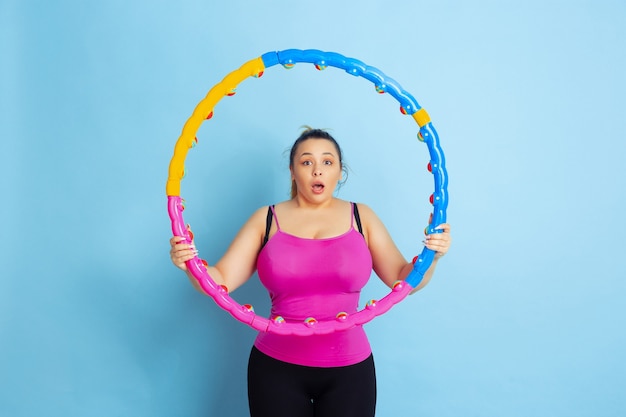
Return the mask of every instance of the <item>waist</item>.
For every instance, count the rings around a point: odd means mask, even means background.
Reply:
[[[353,365],[366,359],[371,353],[371,348],[365,332],[362,326],[357,326],[350,329],[329,334],[306,336],[280,335],[269,333],[260,333],[254,342],[255,347],[265,354],[275,359],[294,364],[315,367],[335,367]]]

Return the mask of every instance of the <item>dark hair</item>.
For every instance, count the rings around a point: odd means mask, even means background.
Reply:
[[[323,129],[312,128],[308,126],[303,126],[304,130],[303,131],[293,144],[290,151],[289,164],[290,169],[293,168],[294,159],[297,149],[302,142],[311,139],[321,139],[330,141],[337,150],[340,166],[344,174],[344,178],[339,185],[342,185],[345,181],[347,174],[345,168],[341,149],[338,143],[329,132]],[[297,194],[297,189],[295,180],[292,180],[291,189],[291,198],[294,198]]]

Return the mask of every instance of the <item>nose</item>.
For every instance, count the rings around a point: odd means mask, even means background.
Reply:
[[[315,177],[323,175],[322,174],[322,173],[320,169],[319,168],[315,168],[317,169],[314,169],[313,174]]]

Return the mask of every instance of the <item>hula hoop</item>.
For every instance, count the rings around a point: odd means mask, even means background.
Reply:
[[[187,153],[197,142],[196,134],[201,124],[212,117],[215,105],[225,96],[234,96],[238,83],[249,77],[261,77],[266,69],[279,64],[288,69],[299,63],[311,63],[319,70],[324,70],[329,66],[345,70],[348,74],[364,78],[373,83],[378,94],[388,93],[399,102],[401,113],[412,116],[419,127],[417,138],[427,145],[430,156],[428,167],[434,178],[434,191],[430,198],[433,210],[429,224],[425,230],[425,234],[440,233],[435,227],[445,222],[448,201],[447,178],[444,154],[440,146],[438,135],[425,110],[421,108],[413,96],[401,88],[399,84],[374,67],[369,66],[358,60],[335,53],[316,50],[304,50],[290,49],[277,52],[269,52],[248,62],[229,74],[219,83],[215,85],[198,105],[184,126],[181,134],[176,143],[173,156],[170,162],[166,191],[168,198],[168,212],[170,217],[173,235],[184,237],[183,243],[191,243],[192,239],[183,218],[184,202],[180,195],[180,183],[184,175],[184,163]],[[434,258],[435,252],[426,248],[413,261],[414,267],[405,280],[396,282],[390,292],[382,299],[369,301],[363,309],[352,314],[339,312],[334,320],[317,321],[314,317],[297,323],[287,322],[281,317],[266,318],[256,315],[251,305],[241,305],[229,296],[227,288],[216,284],[207,272],[206,262],[196,256],[185,264],[204,290],[221,307],[238,320],[259,331],[287,335],[299,335],[326,334],[364,324],[384,313],[407,296],[412,289],[418,286]]]

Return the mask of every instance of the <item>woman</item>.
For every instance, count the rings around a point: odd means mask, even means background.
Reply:
[[[357,312],[359,293],[368,280],[372,269],[388,287],[405,278],[414,267],[401,254],[382,223],[369,207],[334,198],[333,194],[342,177],[344,167],[340,147],[328,132],[318,129],[306,129],[295,142],[290,152],[290,168],[292,183],[292,199],[257,210],[243,226],[222,258],[213,266],[208,267],[209,274],[218,285],[224,285],[232,292],[247,281],[256,270],[263,285],[268,289],[272,302],[272,316],[279,315],[287,320],[302,321],[310,316],[323,320],[334,318],[339,311],[350,313]],[[374,363],[370,346],[362,326],[326,335],[303,336],[287,336],[264,333],[259,334],[251,351],[248,368],[248,393],[251,417],[289,417],[374,416],[376,400],[376,383]],[[424,287],[431,279],[439,259],[448,251],[451,240],[449,224],[438,225],[443,232],[426,236],[424,245],[437,252],[433,262],[415,291]],[[203,291],[184,263],[198,254],[194,246],[180,243],[183,238],[175,237],[170,240],[172,263],[186,272],[195,288]]]

